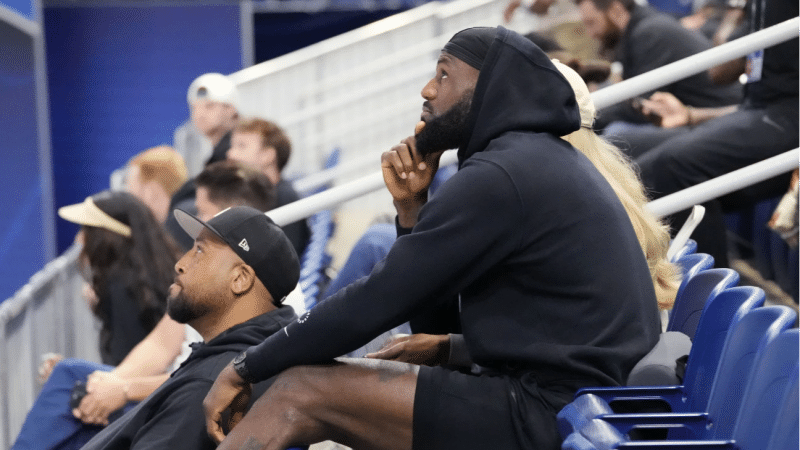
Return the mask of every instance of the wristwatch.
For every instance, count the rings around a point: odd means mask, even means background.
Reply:
[[[242,352],[233,359],[235,360],[232,361],[234,369],[239,376],[246,382],[252,384],[256,382],[247,368],[246,363],[246,352]]]

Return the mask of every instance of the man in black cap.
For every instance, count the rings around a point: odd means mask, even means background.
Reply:
[[[106,428],[85,445],[83,449],[212,449],[216,446],[206,433],[201,403],[217,375],[230,360],[250,346],[261,342],[296,318],[291,307],[281,305],[281,301],[295,286],[299,277],[299,263],[293,247],[280,228],[261,212],[251,207],[239,206],[223,210],[206,223],[180,210],[174,212],[182,228],[195,239],[194,247],[175,264],[175,281],[170,287],[167,311],[175,321],[189,324],[202,335],[204,343],[192,344],[193,352],[167,381],[137,406]],[[254,386],[254,392],[264,392],[273,380],[268,380]]]
[[[383,175],[397,209],[398,238],[384,261],[367,277],[339,291],[281,331],[239,355],[220,374],[204,402],[208,431],[215,440],[223,440],[222,415],[252,383],[281,373],[277,380],[218,448],[278,449],[330,439],[355,448],[410,449],[557,449],[560,445],[555,416],[582,386],[623,384],[633,365],[655,345],[660,328],[653,287],[646,262],[627,215],[608,183],[583,155],[559,138],[580,127],[579,110],[569,84],[540,49],[519,34],[500,28],[472,28],[456,34],[441,52],[434,77],[423,89],[423,113],[415,135],[382,156]],[[460,319],[467,350],[476,365],[468,372],[371,359],[331,361],[384,331],[458,295]],[[459,169],[428,202],[426,188],[442,150],[458,147]],[[446,345],[437,359],[446,362],[451,355]]]

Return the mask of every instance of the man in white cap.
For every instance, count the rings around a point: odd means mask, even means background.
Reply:
[[[170,202],[169,210],[182,209],[194,213],[195,190],[194,179],[208,164],[226,159],[226,155],[231,146],[231,135],[239,120],[239,94],[235,84],[226,76],[218,73],[207,73],[199,77],[192,82],[187,93],[187,99],[191,114],[191,126],[203,134],[213,148],[204,150],[202,146],[192,145],[182,145],[177,141],[191,142],[191,133],[188,128],[183,132],[176,132],[176,149],[185,159],[190,179],[175,192]],[[166,225],[167,229],[182,249],[186,250],[191,247],[192,241],[180,228],[174,218],[169,216]]]
[[[185,158],[190,178],[196,176],[208,163],[224,159],[226,151],[230,146],[231,132],[238,122],[239,112],[239,95],[236,86],[227,76],[217,73],[206,73],[195,79],[191,84],[187,92],[187,101],[190,109],[191,121],[184,124],[175,131],[175,148]],[[207,139],[198,139],[200,134]]]

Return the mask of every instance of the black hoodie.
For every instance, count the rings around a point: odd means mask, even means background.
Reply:
[[[247,367],[259,380],[272,376],[289,366],[322,362],[359,347],[380,333],[411,319],[429,305],[460,294],[462,329],[473,361],[514,377],[522,373],[533,377],[539,386],[571,394],[578,387],[588,385],[617,385],[624,382],[632,366],[655,345],[660,328],[655,295],[646,260],[626,213],[609,184],[583,155],[558,137],[579,128],[579,114],[571,87],[540,49],[517,34],[499,27],[478,78],[468,123],[470,131],[459,148],[460,168],[422,209],[412,233],[398,238],[383,263],[376,266],[371,275],[339,291],[286,328],[248,351]]]
[[[82,450],[105,449],[213,449],[217,447],[207,434],[202,402],[220,372],[234,357],[245,349],[262,341],[285,326],[297,317],[290,306],[286,306],[259,316],[228,329],[207,343],[192,344],[193,351],[187,359],[166,382],[133,409],[109,425],[84,446]],[[254,386],[254,400],[271,385],[271,379]]]

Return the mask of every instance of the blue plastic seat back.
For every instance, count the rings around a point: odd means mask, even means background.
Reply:
[[[676,294],[676,298],[680,297],[688,282],[692,278],[697,274],[705,270],[713,268],[714,264],[714,258],[710,255],[703,253],[693,253],[684,256],[677,260],[676,264],[680,267],[682,276],[682,281]]]
[[[674,406],[673,411],[678,412],[698,412],[706,409],[712,383],[717,370],[727,335],[733,324],[737,323],[750,311],[763,305],[765,298],[764,292],[759,287],[743,286],[726,289],[710,301],[700,319],[697,329],[697,333],[688,360],[683,382],[684,402]]]
[[[688,239],[684,245],[673,257],[672,261],[678,262],[682,257],[695,253],[697,249],[697,242],[691,239]]]
[[[774,426],[770,434],[770,438],[766,446],[766,450],[774,450],[795,449],[800,448],[800,434],[797,429],[800,429],[800,400],[799,383],[800,374],[796,371],[790,380],[790,384],[787,389],[782,406],[779,408]]]
[[[685,334],[694,341],[695,334],[700,318],[707,303],[726,288],[736,286],[739,280],[739,274],[731,269],[721,268],[704,270],[691,278],[684,289],[676,299],[668,321],[667,331],[678,331]]]
[[[750,376],[751,380],[746,389],[733,434],[733,437],[739,447],[746,449],[754,448],[763,449],[771,438],[777,440],[781,438],[774,436],[775,433],[787,434],[781,431],[766,432],[766,430],[780,428],[789,429],[793,426],[791,433],[797,440],[798,430],[797,420],[798,416],[798,350],[800,346],[800,332],[796,329],[790,329],[781,333],[761,352]],[[795,446],[786,448],[799,448]]]
[[[582,428],[591,420],[603,414],[610,414],[614,412],[605,401],[592,394],[586,394],[578,397],[573,401],[561,409],[557,415],[557,420],[560,436],[565,438],[573,432]]]
[[[319,300],[321,285],[325,280],[325,268],[331,263],[332,257],[325,251],[334,230],[333,216],[331,210],[323,210],[316,213],[306,220],[311,234],[307,245],[302,255],[299,255],[301,268],[299,283],[304,296],[306,309],[312,309]],[[324,166],[325,170],[338,166],[341,152],[340,148],[335,148],[328,156]],[[330,183],[315,189],[306,195],[312,195],[324,191],[330,187]]]
[[[783,332],[793,325],[797,315],[790,308],[783,306],[766,306],[749,311],[738,323],[732,325],[723,349],[716,375],[712,384],[708,404],[708,422],[703,432],[702,439],[731,439],[738,414],[749,382],[755,377],[759,378],[755,383],[764,382],[764,378],[770,378],[774,375],[768,371],[775,367],[763,369],[765,373],[753,369],[770,344]],[[670,437],[675,439],[683,430],[670,430]],[[779,361],[770,365],[780,365]],[[744,405],[747,409],[753,405]],[[786,372],[783,377],[789,377]]]
[[[628,442],[628,438],[619,432],[615,427],[600,419],[596,418],[587,422],[581,429],[570,434],[564,442],[562,446],[562,450],[610,450],[615,449],[621,444]]]

